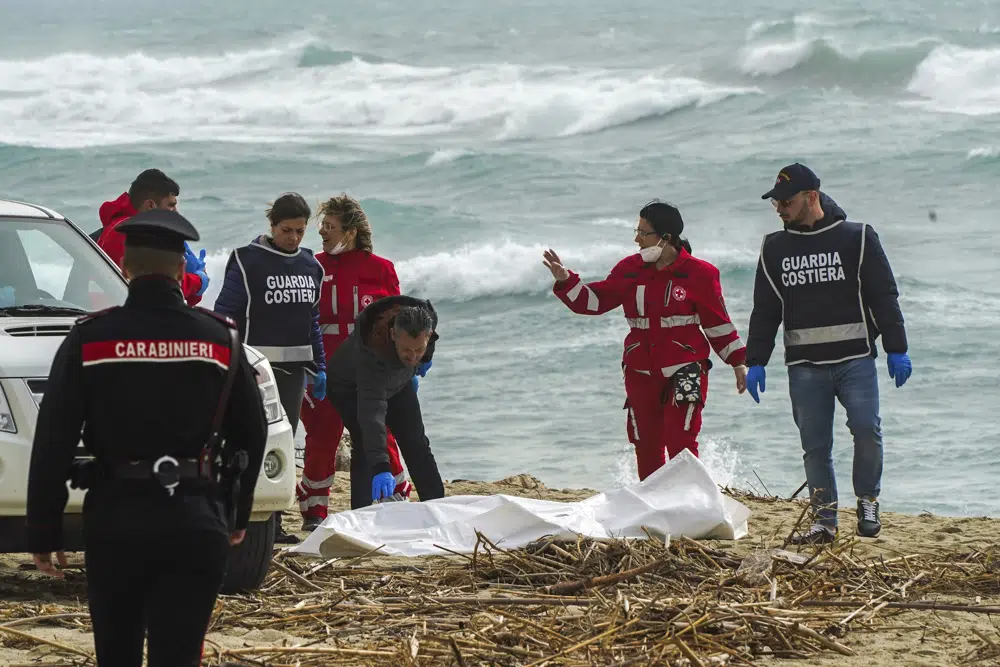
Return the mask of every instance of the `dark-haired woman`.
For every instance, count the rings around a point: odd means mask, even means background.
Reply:
[[[237,323],[243,343],[255,348],[268,359],[274,371],[280,401],[295,432],[297,428],[307,373],[315,377],[313,393],[319,397],[326,395],[326,360],[319,324],[319,299],[325,271],[309,249],[300,247],[311,216],[310,207],[298,193],[286,193],[278,198],[266,212],[270,225],[270,233],[260,235],[247,245],[233,251],[228,261],[223,285],[214,307],[215,311],[230,317]],[[284,534],[277,513],[276,540],[285,543],[298,542],[296,537]]]
[[[655,200],[641,209],[634,237],[640,251],[620,261],[605,280],[585,284],[578,274],[565,268],[554,250],[544,252],[544,263],[555,279],[553,291],[575,314],[600,315],[621,306],[631,330],[624,341],[622,362],[626,394],[626,433],[635,448],[639,480],[643,480],[666,463],[665,452],[671,459],[685,449],[698,456],[697,438],[702,422],[702,410],[707,397],[710,345],[724,362],[734,368],[738,393],[745,391],[745,348],[726,310],[717,267],[692,255],[690,243],[680,237],[685,224],[677,207]]]

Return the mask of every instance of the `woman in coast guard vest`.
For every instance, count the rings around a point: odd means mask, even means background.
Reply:
[[[734,370],[738,393],[745,391],[745,348],[725,307],[718,268],[692,255],[689,242],[681,239],[684,224],[678,208],[655,200],[640,210],[635,239],[640,251],[620,261],[605,280],[585,284],[577,273],[567,270],[553,250],[544,252],[544,263],[555,277],[554,294],[576,314],[599,315],[621,307],[631,329],[624,342],[622,362],[627,400],[626,430],[630,442],[635,446],[639,479],[644,479],[665,464],[665,452],[672,458],[685,449],[698,456],[697,436],[702,422],[701,412],[707,397],[707,383],[711,348]]]
[[[330,199],[322,205],[319,212],[322,217],[319,230],[324,250],[316,255],[325,272],[320,301],[320,327],[325,351],[328,357],[347,339],[360,312],[373,302],[385,297],[400,294],[399,282],[393,263],[373,253],[371,225],[358,201],[344,194]],[[307,391],[301,406],[301,420],[306,430],[304,467],[297,494],[305,532],[313,530],[326,518],[330,489],[334,480],[336,455],[344,430],[343,421],[331,402],[311,391]],[[396,480],[394,493],[408,498],[413,488],[402,465],[397,444],[391,432],[387,428],[387,447],[391,472]]]
[[[325,396],[326,380],[326,360],[319,325],[319,299],[325,271],[309,249],[300,247],[311,215],[310,207],[298,193],[287,193],[278,198],[266,214],[270,224],[270,234],[260,235],[249,244],[233,251],[228,261],[223,285],[214,307],[215,312],[231,317],[237,324],[243,342],[255,348],[268,359],[274,371],[280,400],[294,431],[298,424],[300,407],[304,393],[307,373],[315,377],[314,393]],[[296,538],[283,534],[278,513],[277,539],[285,543],[297,542]]]

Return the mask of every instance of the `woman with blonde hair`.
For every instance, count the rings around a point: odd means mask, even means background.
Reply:
[[[392,261],[374,254],[371,226],[359,202],[345,193],[321,204],[318,214],[321,218],[319,230],[324,250],[316,255],[325,272],[319,303],[319,322],[327,360],[353,330],[355,321],[362,310],[378,299],[400,294],[399,281]],[[302,479],[297,488],[297,495],[303,519],[303,530],[311,531],[326,518],[330,488],[334,480],[336,454],[344,429],[343,421],[333,405],[310,388],[304,397],[301,408],[301,419],[306,431],[305,458]],[[413,488],[403,469],[397,444],[390,431],[386,433],[391,472],[396,482],[394,493],[398,498],[407,498]]]

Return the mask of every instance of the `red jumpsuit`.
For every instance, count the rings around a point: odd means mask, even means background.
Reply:
[[[98,209],[103,228],[97,244],[113,262],[121,268],[124,255],[124,244],[125,236],[116,229],[118,225],[138,213],[131,204],[128,193],[123,193],[117,200],[107,201]],[[202,279],[194,273],[185,273],[182,282],[182,291],[188,305],[194,306],[201,302],[202,297],[197,294],[202,285]]]
[[[328,359],[353,329],[358,314],[375,300],[400,293],[399,283],[393,264],[389,260],[361,250],[351,250],[336,255],[320,252],[315,255],[325,271],[319,305],[324,347]],[[334,478],[336,453],[345,428],[340,416],[329,400],[316,400],[310,384],[304,397],[300,414],[301,421],[306,430],[303,475],[296,489],[300,510],[304,518],[326,518],[329,494]],[[403,469],[397,444],[391,432],[387,431],[387,446],[391,470],[397,482],[395,492],[408,497],[413,488]]]
[[[685,448],[698,455],[697,437],[701,427],[703,406],[706,399],[710,345],[726,364],[735,367],[745,363],[745,348],[726,310],[721,287],[719,270],[710,263],[692,256],[683,248],[674,262],[662,270],[644,262],[638,254],[622,259],[605,280],[584,284],[574,271],[566,281],[554,284],[553,291],[570,309],[579,314],[600,315],[621,306],[631,330],[625,340],[622,362],[627,400],[626,432],[636,451],[639,479],[643,480],[665,463],[665,451],[672,458]],[[700,402],[679,403],[674,400],[672,375],[693,361],[701,365]]]

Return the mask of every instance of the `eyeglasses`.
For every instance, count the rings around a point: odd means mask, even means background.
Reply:
[[[636,228],[633,230],[635,235],[640,236],[654,236],[658,234],[654,231],[644,231],[639,228]]]
[[[786,208],[790,206],[793,202],[793,198],[785,199],[779,199],[771,198],[772,205],[776,208]],[[813,191],[803,191],[798,194],[806,194]]]
[[[342,232],[342,230],[334,223],[320,222],[319,228],[324,231],[331,232]]]

